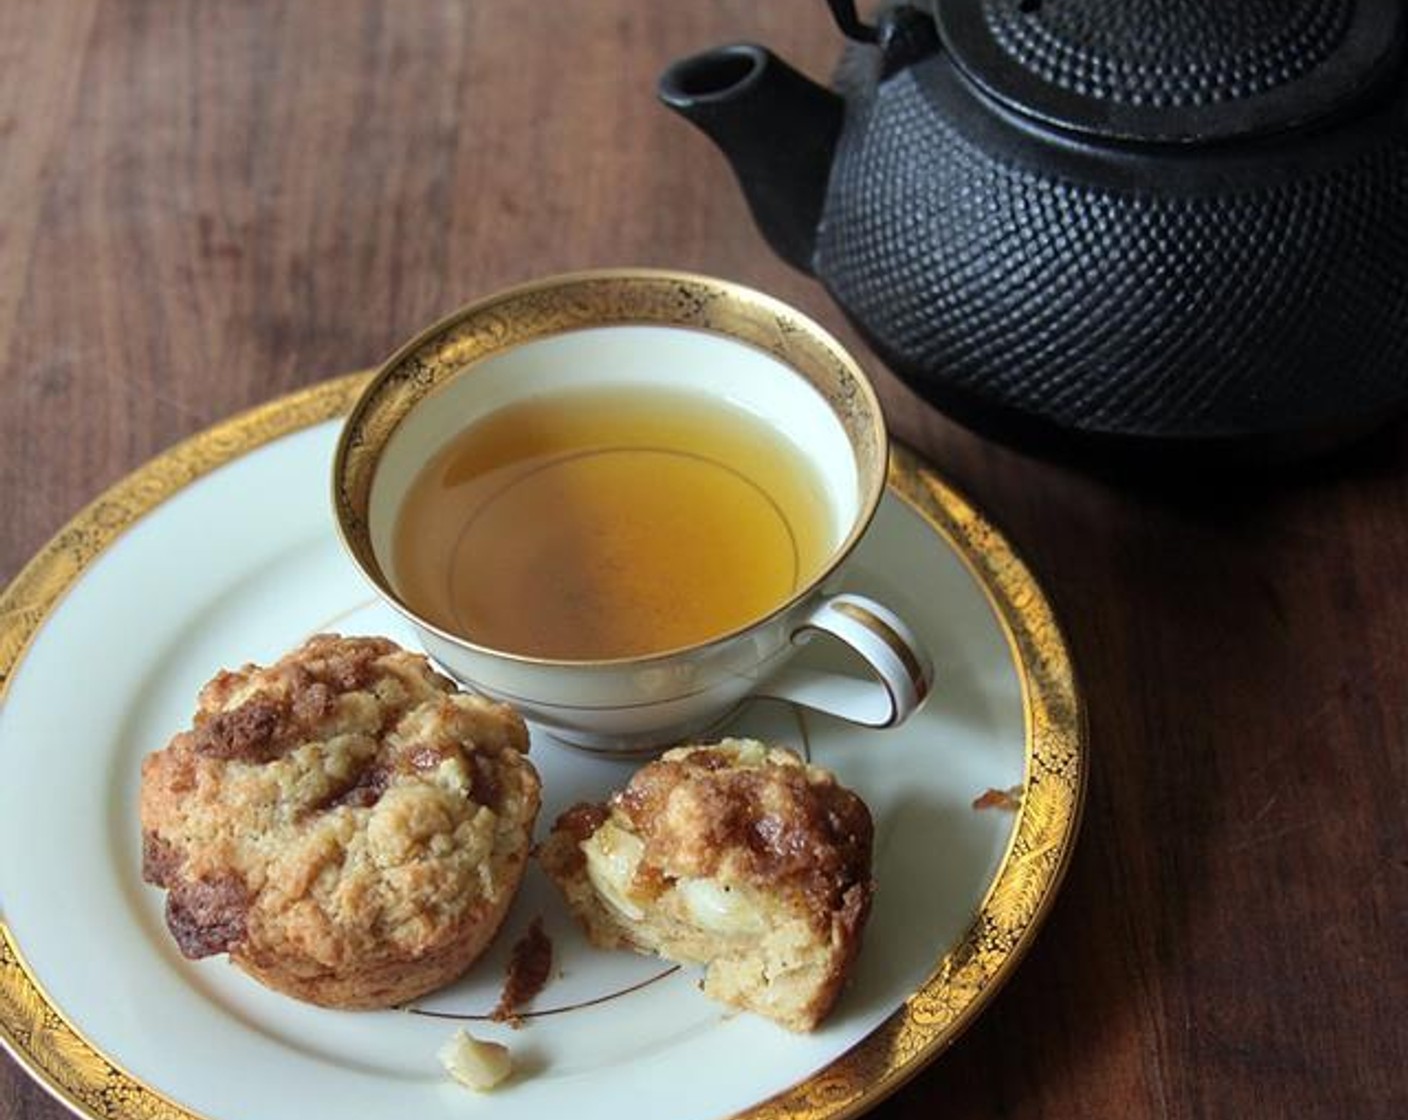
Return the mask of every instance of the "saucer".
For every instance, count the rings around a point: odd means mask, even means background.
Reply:
[[[749,704],[724,731],[792,745],[864,796],[875,818],[875,905],[854,977],[832,1016],[814,1033],[802,1036],[704,999],[697,971],[587,945],[542,874],[532,867],[493,948],[462,981],[406,1009],[349,1013],[307,1006],[262,988],[221,958],[186,962],[164,928],[161,893],[143,884],[136,806],[140,759],[188,723],[199,686],[221,668],[272,661],[315,631],[383,634],[414,649],[409,625],[379,600],[340,548],[327,483],[339,421],[366,379],[356,374],[309,388],[222,423],[167,451],[98,498],[51,540],[0,598],[0,1040],[57,1097],[86,1116],[245,1118],[451,1116],[481,1105],[506,1118],[570,1113],[581,1120],[668,1114],[678,1118],[851,1116],[882,1099],[950,1045],[1014,971],[1056,895],[1077,835],[1089,763],[1082,712],[1068,651],[1039,585],[997,530],[908,450],[894,449],[886,499],[847,573],[846,588],[881,598],[910,622],[935,656],[936,688],[928,703],[898,730],[867,731],[768,700]],[[531,756],[544,780],[540,836],[563,807],[623,785],[634,764],[574,752],[535,729]],[[435,1051],[459,1026],[510,1046],[517,1073],[487,1101],[472,1100],[441,1071]],[[552,975],[516,1030],[492,1020],[512,943],[538,918],[555,946]],[[829,652],[816,642],[800,655],[823,666]]]

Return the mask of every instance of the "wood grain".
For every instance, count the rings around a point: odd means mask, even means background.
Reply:
[[[761,40],[818,78],[832,67],[840,44],[821,3],[559,1],[553,4],[360,0],[224,3],[24,0],[0,5],[0,487],[0,580],[7,580],[93,494],[180,438],[285,390],[377,361],[416,329],[480,293],[543,273],[608,264],[652,264],[699,270],[754,284],[806,309],[855,345],[876,378],[893,428],[984,508],[1027,556],[1063,618],[1087,695],[1095,764],[1082,841],[1053,915],[1017,976],[960,1042],[874,1114],[958,1118],[1210,1117],[1393,1118],[1408,1115],[1408,702],[1408,437],[1394,427],[1334,460],[1258,478],[1223,474],[1151,481],[1043,462],[978,439],[928,410],[866,354],[817,284],[778,263],[757,235],[723,161],[704,139],[654,103],[654,78],[671,59],[723,40]],[[0,1117],[56,1120],[64,1111],[7,1059],[0,1061]]]

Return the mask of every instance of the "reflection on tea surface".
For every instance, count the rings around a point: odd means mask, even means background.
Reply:
[[[394,533],[393,580],[409,606],[438,626],[495,649],[528,656],[576,660],[608,659],[667,651],[719,636],[763,616],[811,580],[838,541],[820,478],[806,458],[771,425],[741,409],[700,393],[635,387],[589,389],[518,401],[471,425],[434,456],[411,485]]]

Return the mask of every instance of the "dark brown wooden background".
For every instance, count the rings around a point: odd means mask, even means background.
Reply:
[[[753,284],[798,304],[854,342],[817,285],[778,263],[759,239],[718,153],[654,101],[654,78],[670,59],[727,39],[763,40],[814,76],[827,76],[840,45],[820,0],[559,0],[555,3],[331,0],[280,3],[7,1],[0,8],[0,574],[6,581],[88,498],[176,440],[274,394],[377,361],[420,326],[497,287],[550,272],[620,263],[696,269]],[[893,429],[978,502],[1025,553],[1063,618],[1087,694],[1094,765],[1083,835],[1064,890],[1034,949],[1012,982],[959,1042],[875,1115],[974,1118],[1408,1117],[1408,489],[1408,440],[1396,429],[1333,462],[1258,481],[1228,473],[1159,486],[1047,464],[978,440],[924,408],[858,346],[881,389]],[[8,1059],[0,1059],[0,1117],[53,1120],[64,1113]]]

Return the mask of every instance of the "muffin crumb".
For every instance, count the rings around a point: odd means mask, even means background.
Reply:
[[[511,1075],[513,1067],[511,1053],[503,1044],[477,1038],[461,1028],[440,1048],[437,1055],[445,1071],[458,1083],[477,1092],[486,1092],[495,1088]]]

